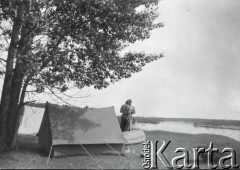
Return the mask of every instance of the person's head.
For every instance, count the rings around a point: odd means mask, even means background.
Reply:
[[[130,99],[126,101],[125,104],[130,105],[132,104],[132,100]]]

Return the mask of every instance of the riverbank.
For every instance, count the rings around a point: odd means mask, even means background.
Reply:
[[[37,137],[22,136],[18,136],[18,150],[5,154],[0,157],[0,168],[5,169],[13,169],[17,168],[32,169],[87,169],[131,169],[135,168],[138,169],[142,169],[142,159],[139,155],[143,148],[143,144],[139,144],[130,146],[132,152],[125,155],[126,156],[112,155],[93,155],[94,160],[87,155],[81,156],[76,156],[57,158],[51,158],[49,164],[46,164],[47,160],[47,155],[43,153],[38,150],[38,146]],[[164,152],[164,154],[169,161],[173,158],[179,155],[182,155],[182,153],[175,154],[176,148],[181,147],[187,148],[185,149],[189,151],[190,164],[193,156],[192,147],[205,146],[209,146],[210,142],[213,142],[213,146],[219,149],[219,152],[222,152],[223,148],[227,147],[231,147],[236,151],[237,163],[240,164],[240,143],[230,138],[222,136],[216,135],[202,134],[194,135],[190,134],[176,133],[161,131],[145,131],[147,140],[158,141],[158,147],[161,146],[163,141],[171,141],[169,145]],[[206,161],[200,160],[200,168],[208,168]],[[158,165],[158,169],[166,169],[159,160]],[[215,162],[218,162],[217,158],[214,158]]]

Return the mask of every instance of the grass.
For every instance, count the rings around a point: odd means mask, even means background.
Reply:
[[[18,168],[31,169],[102,169],[142,169],[142,159],[139,155],[143,148],[142,144],[139,144],[130,146],[131,153],[124,155],[126,156],[112,155],[93,155],[95,162],[90,157],[86,155],[57,158],[51,158],[49,164],[47,165],[47,155],[38,149],[38,141],[37,137],[18,135],[18,147],[17,151],[13,151],[0,156],[0,169],[14,169]],[[234,140],[227,137],[216,135],[210,135],[204,134],[196,135],[177,133],[168,132],[162,131],[145,131],[147,140],[159,141],[158,147],[160,147],[163,140],[171,142],[164,152],[164,154],[168,160],[170,160],[180,154],[175,153],[176,147],[182,147],[186,148],[189,152],[190,159],[192,159],[192,147],[203,146],[209,146],[209,142],[213,142],[213,146],[218,148],[220,153],[224,147],[231,147],[236,151],[237,163],[240,164],[240,143]],[[200,168],[208,168],[207,164],[202,159],[200,162]],[[159,160],[158,164],[160,169],[166,169]]]

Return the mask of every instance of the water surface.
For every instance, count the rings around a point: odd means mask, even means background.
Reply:
[[[195,127],[193,124],[193,123],[181,121],[165,121],[157,124],[145,123],[136,123],[134,126],[134,128],[136,128],[148,131],[157,130],[172,132],[184,133],[191,134],[210,134],[221,135],[229,137],[236,140],[240,142],[240,130],[234,129],[217,128],[203,127]]]

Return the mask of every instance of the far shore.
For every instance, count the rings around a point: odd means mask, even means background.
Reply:
[[[221,126],[207,125],[193,125],[196,127],[202,127],[211,128],[224,129],[238,130],[240,130],[240,127],[232,126]]]
[[[143,158],[140,157],[140,153],[143,148],[143,144],[130,145],[131,153],[127,153],[125,156],[115,155],[93,155],[95,162],[87,155],[76,156],[72,156],[60,158],[51,158],[49,163],[47,166],[47,154],[41,152],[38,148],[38,140],[36,136],[27,136],[19,135],[17,141],[18,139],[18,147],[17,151],[13,151],[4,154],[0,156],[0,169],[14,169],[16,168],[33,169],[77,169],[143,169],[142,164]],[[182,154],[180,153],[175,153],[175,150],[180,147],[186,148],[189,152],[190,162],[191,163],[193,155],[193,147],[199,147],[201,146],[208,147],[211,141],[213,143],[213,147],[218,148],[220,153],[221,153],[224,147],[229,147],[235,150],[236,152],[237,163],[240,164],[240,143],[230,138],[223,136],[218,135],[200,134],[196,135],[180,133],[176,133],[163,131],[145,131],[147,139],[154,142],[158,140],[158,148],[162,145],[163,141],[171,141],[169,145],[164,152],[164,154],[169,161],[174,157]],[[205,168],[209,169],[206,161],[200,160],[199,168]],[[158,169],[167,169],[159,160],[158,165]],[[219,158],[217,155],[214,159],[215,163],[217,163]]]

